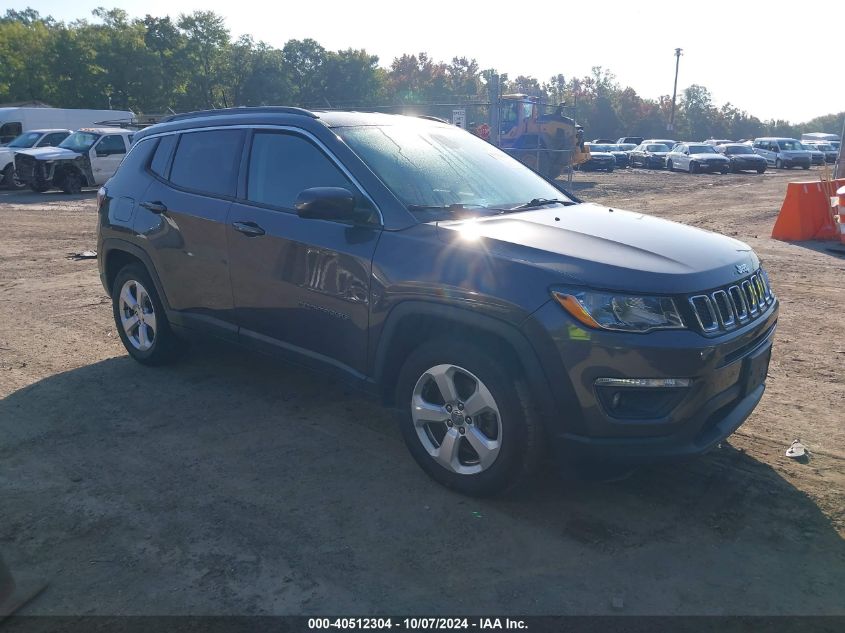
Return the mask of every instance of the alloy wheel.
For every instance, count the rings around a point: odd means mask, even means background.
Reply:
[[[480,473],[490,467],[495,461],[500,451],[502,440],[502,429],[499,409],[490,391],[479,378],[464,368],[449,364],[441,364],[430,368],[421,375],[414,388],[411,399],[411,414],[417,436],[425,449],[434,460],[448,471],[468,475]]]
[[[120,321],[127,338],[132,346],[139,351],[148,351],[155,342],[157,327],[157,321],[153,303],[147,290],[136,280],[129,279],[125,282],[121,289],[119,297],[119,313]]]

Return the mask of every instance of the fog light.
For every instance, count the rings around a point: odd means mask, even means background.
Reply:
[[[692,380],[685,378],[667,378],[663,379],[653,378],[598,378],[594,383],[598,386],[606,387],[609,386],[624,387],[643,388],[685,388],[690,386]]]

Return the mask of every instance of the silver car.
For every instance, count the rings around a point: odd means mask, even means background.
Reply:
[[[678,143],[666,157],[666,167],[669,171],[684,170],[692,174],[704,171],[727,173],[730,171],[730,160],[717,152],[713,145],[701,143]]]

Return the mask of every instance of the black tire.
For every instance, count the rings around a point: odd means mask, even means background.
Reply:
[[[26,183],[22,182],[16,178],[15,170],[13,164],[9,164],[3,171],[3,183],[9,190],[20,190],[26,188]]]
[[[775,168],[778,169],[782,169],[784,168],[784,164],[783,163],[780,159],[776,159],[775,164]]]
[[[731,168],[729,167],[724,167],[720,169],[720,171],[724,176],[724,174],[728,174],[731,170]]]
[[[805,165],[806,166],[802,166],[802,169],[807,170],[809,170],[810,167]]]
[[[675,170],[674,169],[673,164],[671,160],[668,160],[667,163],[667,170],[671,172]]]
[[[612,173],[614,171],[614,167],[608,167],[606,171],[609,173]]]
[[[132,358],[143,364],[152,366],[163,365],[174,361],[183,349],[183,342],[173,333],[158,295],[155,286],[145,268],[140,263],[133,263],[127,265],[118,272],[111,290],[114,321],[120,337],[127,351]],[[131,342],[128,335],[123,326],[121,319],[120,294],[126,283],[134,281],[141,284],[149,299],[156,322],[155,335],[149,348],[144,350],[138,348]]]
[[[699,166],[697,162],[693,161],[691,161],[689,165],[689,173],[691,174],[695,174],[699,173]]]
[[[77,194],[81,192],[82,186],[82,176],[75,170],[69,170],[65,172],[61,188],[64,193],[69,194]]]
[[[50,189],[50,184],[42,182],[33,182],[29,184],[31,190],[37,193],[44,193]]]
[[[766,169],[765,167],[763,168],[759,168],[756,170],[758,174],[762,174],[765,173]]]
[[[543,455],[543,434],[540,421],[533,409],[524,380],[510,371],[500,356],[491,354],[481,347],[458,339],[444,338],[424,343],[409,355],[399,373],[395,393],[401,431],[410,453],[425,472],[440,484],[470,496],[485,496],[502,493],[527,480],[535,473]],[[430,369],[443,364],[453,365],[472,373],[489,390],[499,411],[499,433],[500,447],[494,461],[484,469],[474,474],[460,474],[441,465],[428,451],[419,436],[412,415],[412,398],[416,385]]]

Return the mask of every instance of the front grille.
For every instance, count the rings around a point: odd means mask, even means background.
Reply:
[[[774,303],[775,298],[765,273],[761,268],[749,277],[735,284],[723,287],[707,293],[690,296],[688,300],[700,328],[706,334],[711,334],[729,331],[745,325],[757,319]]]
[[[24,182],[29,182],[34,179],[36,162],[34,158],[30,156],[22,154],[15,154],[15,170],[19,179]]]

